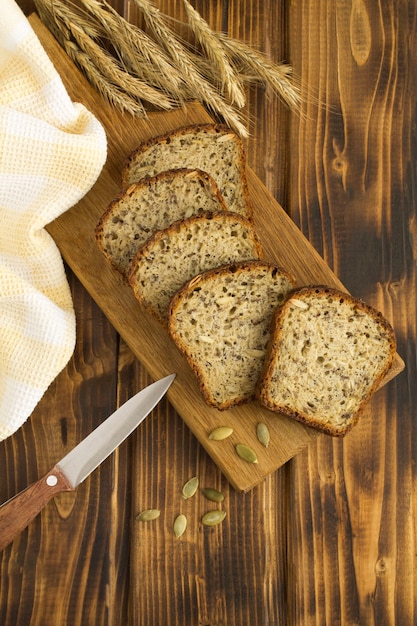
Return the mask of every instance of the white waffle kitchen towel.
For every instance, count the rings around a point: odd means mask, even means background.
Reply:
[[[106,159],[106,136],[102,126],[84,106],[71,102],[62,82],[26,18],[14,0],[1,0],[0,21],[0,440],[12,434],[26,421],[50,384],[67,363],[73,352],[75,341],[75,318],[70,291],[59,251],[44,227],[83,197],[96,181]]]

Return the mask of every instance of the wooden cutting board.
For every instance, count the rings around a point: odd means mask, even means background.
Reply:
[[[114,110],[89,85],[35,14],[29,20],[60,75],[72,99],[85,105],[100,121],[106,130],[108,141],[108,156],[104,169],[91,191],[76,205],[47,227],[66,261],[154,380],[175,371],[177,376],[168,396],[171,403],[236,490],[247,491],[289,460],[318,436],[317,432],[287,418],[263,409],[255,402],[223,412],[208,407],[202,399],[193,374],[164,329],[137,303],[130,289],[104,259],[94,240],[94,228],[109,203],[120,190],[122,165],[126,156],[143,140],[187,124],[210,121],[210,117],[200,105],[193,104],[169,113],[150,114],[146,120],[133,119]],[[248,170],[248,181],[255,214],[255,225],[263,246],[266,259],[288,268],[296,277],[298,285],[322,283],[344,289],[340,282],[251,170]],[[237,457],[234,446],[238,442],[246,443],[256,450],[259,463],[249,464]],[[218,425],[233,426],[234,434],[224,442],[212,442],[207,435]],[[271,442],[267,450],[256,440],[256,425],[260,420],[267,424],[271,434]],[[384,383],[391,379],[403,369],[403,363],[397,355],[395,363]]]

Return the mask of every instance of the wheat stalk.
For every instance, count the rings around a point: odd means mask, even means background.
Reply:
[[[59,0],[53,0],[53,14],[56,21],[60,20],[66,29],[67,37],[71,35],[78,49],[84,53],[85,57],[75,54],[76,47],[72,51],[72,57],[75,62],[80,65],[88,77],[92,79],[95,84],[100,83],[100,92],[110,94],[110,85],[118,86],[118,95],[113,100],[120,101],[120,93],[124,92],[132,99],[137,101],[138,105],[137,109],[141,116],[145,116],[145,109],[140,103],[144,100],[162,109],[169,110],[174,106],[172,100],[165,95],[151,87],[148,83],[140,80],[122,69],[113,56],[97,44],[83,29],[80,25],[84,22],[75,11],[70,12],[67,5]],[[108,84],[108,89],[104,89],[106,80]]]
[[[228,54],[229,61],[242,83],[257,83],[261,82],[266,85],[270,85],[274,91],[291,110],[299,112],[302,103],[301,88],[295,79],[290,64],[276,63],[269,61],[266,55],[241,41],[232,38],[221,32],[211,31],[212,35],[217,38]],[[213,82],[217,81],[216,68],[203,57],[193,54],[200,68],[204,68],[204,74]],[[174,18],[170,18],[172,22],[179,22]]]
[[[138,101],[145,100],[163,109],[168,110],[172,108],[172,102],[164,95],[154,89],[147,84],[121,69],[113,57],[99,46],[87,36],[83,32],[74,22],[70,22],[69,28],[76,42],[81,50],[86,54],[88,58],[94,61],[94,65],[104,78],[107,78],[109,82],[115,85],[119,85],[126,93]]]
[[[299,110],[301,103],[301,89],[290,78],[292,75],[292,68],[288,65],[272,63],[260,52],[240,41],[230,38],[226,35],[218,32],[217,37],[242,66],[241,72],[252,82],[260,81],[271,86],[277,94],[292,110]]]
[[[224,120],[242,136],[247,137],[248,133],[238,114],[204,78],[195,66],[192,57],[179,42],[174,34],[163,19],[158,9],[148,0],[132,0],[143,13],[147,25],[157,39],[164,47],[184,76],[189,86],[191,98],[195,98],[205,103],[207,107],[224,118]]]
[[[183,0],[189,23],[191,29],[213,67],[213,71],[219,74],[221,90],[227,92],[232,104],[236,104],[240,108],[244,107],[246,99],[240,82],[228,59],[225,49],[218,37],[213,32],[208,24],[192,6],[188,0]]]
[[[70,58],[84,71],[93,87],[112,105],[118,110],[122,112],[126,112],[132,115],[144,118],[147,114],[143,105],[139,100],[131,98],[125,91],[114,84],[111,84],[98,70],[96,66],[91,63],[90,57],[86,54],[72,41],[64,41],[63,44],[64,49]]]
[[[164,52],[144,31],[125,20],[119,13],[104,0],[101,2],[97,0],[81,0],[86,9],[98,20],[107,36],[112,43],[125,69],[166,93],[169,91],[171,98],[177,101],[181,100],[184,86],[184,81],[181,75]]]
[[[35,0],[37,3],[37,9],[42,20],[55,37],[67,54],[70,59],[87,75],[92,86],[118,110],[128,112],[133,115],[142,117],[146,114],[143,107],[142,103],[133,100],[124,92],[120,90],[114,85],[110,87],[108,82],[97,70],[89,58],[71,39],[71,35],[68,29],[57,17],[57,15],[50,2],[48,4],[43,1]],[[94,34],[91,29],[87,29],[90,34]],[[63,11],[67,10],[64,6]]]
[[[189,24],[184,24],[199,46],[193,50],[188,42],[184,42],[168,24],[177,21],[162,14],[150,0],[130,0],[141,10],[146,26],[146,31],[128,22],[104,0],[34,0],[41,18],[71,58],[80,68],[94,87],[117,108],[135,115],[146,116],[146,110],[142,102],[146,102],[160,109],[169,109],[190,100],[198,100],[243,137],[249,135],[237,109],[245,105],[243,85],[247,82],[261,82],[268,85],[293,109],[299,109],[301,100],[300,91],[290,77],[291,67],[269,62],[265,56],[243,43],[210,29],[209,25],[192,6],[188,0],[183,0]],[[112,45],[112,54],[105,48],[106,41]]]
[[[64,22],[69,22],[75,17],[79,26],[84,32],[88,36],[93,39],[98,39],[100,35],[100,30],[95,22],[90,19],[88,15],[85,15],[78,10],[78,6],[74,5],[70,0],[67,2],[60,2],[57,0],[34,0],[37,9],[42,21],[48,20],[48,28],[51,27],[56,34],[57,29],[63,32],[68,39],[70,35],[67,28],[62,28]]]

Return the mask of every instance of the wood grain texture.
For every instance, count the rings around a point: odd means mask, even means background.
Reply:
[[[415,570],[417,526],[415,481],[416,449],[416,332],[415,279],[417,252],[416,185],[417,154],[415,73],[417,50],[415,5],[411,2],[323,2],[256,0],[196,0],[193,4],[212,22],[294,64],[305,94],[304,118],[293,117],[273,98],[265,98],[262,89],[250,91],[247,114],[253,134],[248,142],[250,165],[350,291],[373,301],[393,320],[406,370],[379,392],[362,423],[342,442],[322,437],[248,493],[234,491],[171,405],[164,403],[118,453],[87,480],[74,503],[58,497],[31,528],[0,556],[0,623],[5,626],[73,624],[83,626],[149,625],[296,626],[403,626],[417,622]],[[27,424],[0,447],[0,498],[5,499],[35,479],[61,455],[62,447],[73,443],[151,379],[69,271],[78,321],[77,350],[70,364],[53,385]],[[204,506],[201,497],[183,503],[178,489],[193,474],[225,491],[226,524],[209,532],[197,521]],[[161,518],[152,526],[141,526],[133,519],[142,506],[161,505]],[[189,532],[174,542],[171,533],[172,520],[182,507],[189,517]],[[112,0],[111,5],[137,19],[138,14],[125,0]],[[180,12],[181,0],[157,0],[161,10]],[[32,11],[32,0],[21,0],[19,4]]]
[[[124,568],[128,543],[126,535],[112,533],[112,525],[123,526],[130,510],[129,501],[126,497],[127,445],[123,444],[115,456],[103,463],[98,470],[73,493],[63,494],[50,503],[34,521],[2,554],[0,597],[0,622],[5,625],[66,623],[70,624],[105,623],[109,613],[123,615],[126,606],[117,601],[122,596],[127,574]],[[2,443],[1,475],[9,478],[7,485],[1,480],[1,500],[5,501],[40,476],[109,415],[109,407],[115,407],[117,380],[117,337],[114,330],[79,283],[72,277],[71,284],[77,319],[77,348],[69,364],[49,388],[37,410],[16,435]],[[89,584],[89,570],[96,571],[95,584]],[[120,558],[124,565],[120,570]]]
[[[396,330],[400,351],[408,368],[371,403],[368,414],[351,437],[342,442],[318,441],[292,462],[291,518],[299,521],[289,534],[290,566],[299,593],[292,595],[291,624],[410,624],[416,622],[415,538],[416,501],[412,468],[415,455],[416,402],[414,394],[416,337],[415,154],[415,100],[416,11],[413,3],[376,3],[357,0],[347,3],[292,3],[288,18],[291,61],[302,76],[306,99],[305,123],[293,122],[292,133],[294,150],[291,155],[291,189],[297,190],[288,204],[291,216],[349,289],[384,311]],[[306,573],[307,562],[321,575]]]
[[[175,371],[176,379],[167,397],[236,489],[247,491],[280,466],[316,437],[317,433],[293,421],[262,409],[256,402],[219,413],[206,405],[191,370],[170,339],[165,329],[140,307],[131,289],[109,265],[94,241],[94,229],[101,215],[110,201],[120,190],[122,164],[129,153],[140,141],[186,124],[210,119],[200,106],[194,104],[168,114],[150,114],[146,120],[134,120],[130,117],[118,114],[91,90],[42,26],[34,20],[34,25],[58,70],[63,77],[70,94],[82,101],[96,114],[106,129],[108,138],[108,158],[103,171],[94,187],[78,204],[47,227],[66,260],[150,374],[156,379]],[[263,245],[266,258],[286,268],[294,274],[299,284],[317,283],[339,284],[320,257],[315,252],[253,173],[248,171],[248,182],[255,213],[255,227]],[[258,448],[259,464],[249,465],[240,459],[234,449],[236,443],[244,441]],[[215,427],[226,422],[234,428],[233,438],[221,444],[209,440],[208,435]],[[271,446],[265,451],[258,443],[254,434],[258,420],[266,420],[271,431]]]
[[[107,160],[99,179],[88,194],[76,205],[47,227],[65,259],[149,373],[156,379],[175,372],[177,378],[168,393],[168,398],[200,442],[236,489],[247,491],[287,461],[317,436],[316,432],[292,420],[264,409],[256,401],[220,413],[205,404],[192,370],[180,354],[164,328],[152,318],[137,302],[130,287],[108,263],[94,241],[94,229],[105,209],[121,188],[121,167],[128,154],[142,141],[184,125],[210,119],[200,105],[193,104],[169,113],[150,113],[146,120],[134,120],[131,116],[118,114],[90,89],[81,76],[38,21],[33,20],[34,26],[64,81],[70,94],[88,106],[100,120],[107,132],[108,144]],[[321,284],[343,288],[341,284],[256,176],[252,170],[248,169],[248,185],[254,212],[255,228],[261,242],[265,259],[285,268],[293,274],[298,285]],[[256,449],[259,463],[251,465],[240,459],[235,451],[235,445],[240,442],[247,443]],[[220,444],[209,439],[208,435],[216,426],[228,423],[234,430],[233,437]],[[258,421],[265,421],[271,431],[271,443],[267,451],[260,445],[255,435]],[[386,380],[398,374],[403,365],[398,357]]]

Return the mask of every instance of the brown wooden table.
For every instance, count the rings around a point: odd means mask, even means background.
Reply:
[[[230,0],[221,3],[201,0],[193,4],[212,25],[265,50],[273,59],[290,61],[301,80],[305,103],[301,116],[291,115],[277,99],[260,89],[250,91],[246,113],[252,128],[247,146],[249,164],[350,292],[382,310],[397,331],[398,351],[407,368],[377,393],[360,424],[342,441],[323,436],[246,494],[233,489],[175,411],[166,402],[73,494],[61,494],[0,556],[0,625],[5,626],[171,626],[227,626],[416,625],[416,419],[417,117],[416,76],[417,46],[417,8],[414,2],[333,2]],[[77,346],[72,360],[51,386],[27,423],[14,435],[0,444],[0,501],[6,500],[49,469],[69,443],[75,444],[126,399],[151,379],[74,275],[68,270],[77,318]],[[200,506],[196,500],[188,504],[189,531],[179,541],[172,538],[171,521],[178,511],[178,489],[194,474],[205,484],[223,489],[228,520],[218,529],[204,529],[199,522]],[[134,520],[140,503],[159,507],[164,512],[157,525],[141,525]],[[161,0],[156,3],[166,13],[181,15],[181,0]],[[110,4],[127,16],[127,2],[112,0]],[[31,0],[18,0],[27,15],[34,9]]]

